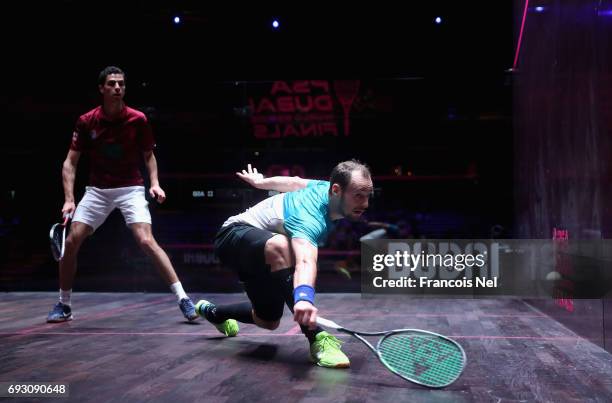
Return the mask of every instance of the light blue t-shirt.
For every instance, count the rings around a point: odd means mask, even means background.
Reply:
[[[284,227],[287,235],[291,238],[301,238],[307,240],[316,247],[325,242],[327,236],[333,225],[328,213],[330,184],[328,181],[312,180],[308,182],[307,187],[284,195],[283,205]]]

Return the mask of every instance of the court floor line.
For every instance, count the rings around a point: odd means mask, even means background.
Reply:
[[[30,336],[46,335],[53,336],[57,335],[66,336],[196,336],[217,337],[221,334],[217,332],[191,333],[192,332],[88,332],[77,331],[73,332],[38,332],[34,333],[30,332],[26,333],[22,332],[0,332],[0,336]],[[550,341],[591,341],[580,336],[515,336],[493,335],[447,335],[447,337],[458,339],[504,340],[508,340],[512,339],[519,340]],[[240,333],[240,337],[293,337],[298,336],[302,337],[301,333],[293,333],[291,329],[284,333]],[[334,333],[335,336],[351,337],[349,335],[341,333]]]
[[[457,314],[434,314],[412,313],[407,313],[403,314],[399,313],[382,313],[378,312],[366,313],[338,313],[324,311],[320,314],[325,317],[329,316],[364,317],[380,317],[382,314],[386,317],[463,317],[467,315],[465,313]],[[507,318],[505,317],[514,318],[550,318],[544,314],[477,314],[471,313],[469,314],[478,317],[494,317]]]

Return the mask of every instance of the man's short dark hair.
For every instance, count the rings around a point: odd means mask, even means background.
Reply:
[[[370,170],[368,166],[355,159],[350,160],[342,162],[335,166],[331,173],[330,178],[330,186],[336,183],[340,185],[343,190],[347,188],[351,180],[352,172],[356,170],[360,172],[366,178],[371,178],[371,174]]]
[[[124,79],[125,82],[126,78],[126,75],[123,70],[122,71],[119,67],[113,66],[107,66],[100,72],[98,80],[98,84],[100,85],[104,85],[106,81],[108,75],[115,74],[119,74],[123,75]]]

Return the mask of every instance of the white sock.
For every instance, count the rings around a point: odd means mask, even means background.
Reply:
[[[170,288],[172,291],[177,297],[179,302],[180,302],[180,300],[184,298],[189,298],[183,289],[183,288],[180,281],[175,283],[171,284]]]
[[[63,304],[70,306],[71,304],[71,297],[72,289],[66,290],[62,290],[60,287],[59,296],[59,301]]]

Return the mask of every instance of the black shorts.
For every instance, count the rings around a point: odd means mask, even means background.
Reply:
[[[257,228],[247,224],[237,223],[221,228],[214,240],[215,252],[223,264],[236,272],[242,282],[256,314],[261,320],[272,321],[279,320],[283,315],[286,291],[278,279],[271,274],[270,267],[265,261],[265,243],[276,234],[269,231]]]

